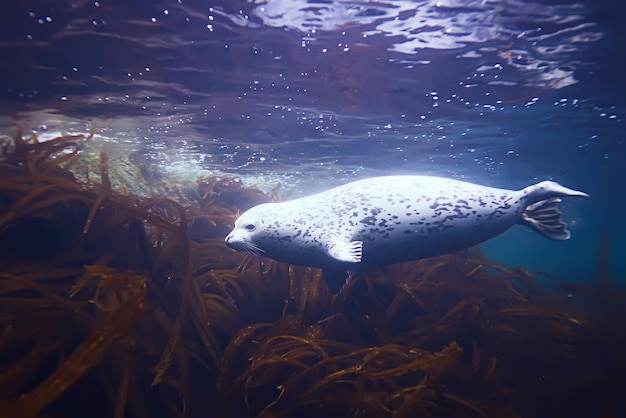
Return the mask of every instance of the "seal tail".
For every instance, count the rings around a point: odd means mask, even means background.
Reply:
[[[523,190],[527,195],[530,203],[524,210],[521,223],[529,227],[545,237],[555,240],[566,240],[570,238],[570,233],[567,229],[567,224],[561,220],[561,213],[558,208],[558,203],[562,201],[560,197],[574,196],[589,197],[589,195],[583,192],[570,189],[552,181],[545,181],[540,183],[530,186]]]

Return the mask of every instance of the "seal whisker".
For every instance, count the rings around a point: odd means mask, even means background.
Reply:
[[[250,242],[244,242],[243,245],[243,250],[250,253],[257,254],[261,254],[265,252],[264,250],[263,250],[255,244]]]

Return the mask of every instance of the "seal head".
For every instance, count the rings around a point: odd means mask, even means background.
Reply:
[[[352,264],[361,262],[362,241],[349,241],[346,234],[341,235],[337,232],[326,228],[323,223],[323,212],[319,212],[319,216],[303,215],[302,211],[298,212],[298,206],[291,202],[261,204],[252,208],[245,212],[238,218],[232,231],[226,238],[226,244],[236,250],[249,252],[268,256],[277,260],[293,264],[321,267],[344,263]]]

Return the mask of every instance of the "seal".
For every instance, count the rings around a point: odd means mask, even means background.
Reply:
[[[426,176],[384,176],[359,180],[320,193],[290,201],[260,204],[243,213],[235,222],[235,227],[226,238],[226,244],[233,249],[261,254],[286,263],[315,267],[349,270],[361,265],[383,265],[440,255],[468,248],[501,234],[515,224],[522,224],[550,239],[565,240],[571,237],[557,207],[561,197],[574,196],[589,197],[586,193],[570,189],[551,181],[544,181],[517,191],[488,187],[451,179]]]

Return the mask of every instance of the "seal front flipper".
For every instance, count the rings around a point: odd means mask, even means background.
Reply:
[[[333,237],[327,247],[327,252],[330,257],[340,262],[355,263],[361,262],[362,256],[362,251],[363,241],[348,241],[338,237]]]

